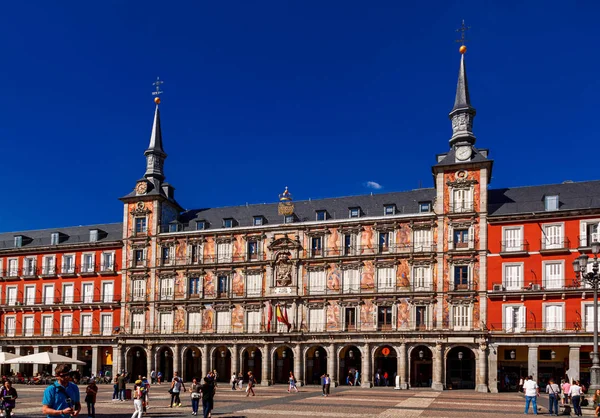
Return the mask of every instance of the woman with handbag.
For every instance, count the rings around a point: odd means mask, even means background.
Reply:
[[[138,379],[135,383],[134,390],[132,396],[134,400],[134,412],[131,418],[143,418],[143,396],[141,389],[142,381]]]
[[[96,396],[98,391],[98,387],[95,382],[95,379],[91,379],[88,384],[86,388],[86,392],[85,401],[87,405],[88,413],[88,418],[95,418],[95,410]]]
[[[193,410],[192,415],[197,416],[199,405],[201,398],[201,385],[197,382],[197,378],[193,377],[192,384],[190,390],[191,394],[192,412]]]
[[[12,412],[16,405],[16,400],[18,397],[16,389],[12,387],[12,384],[10,380],[6,380],[3,386],[1,386],[0,393],[0,397],[2,401],[2,405],[4,412],[0,416],[4,416],[9,417],[14,416],[14,413]]]

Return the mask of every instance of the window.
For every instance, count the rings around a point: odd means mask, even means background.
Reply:
[[[138,233],[146,233],[147,231],[147,222],[146,217],[137,217],[139,218],[135,218],[135,232]]]
[[[379,248],[379,253],[386,253],[390,251],[391,244],[390,239],[391,241],[391,233],[388,231],[384,232],[379,232],[379,243],[378,250]]]
[[[253,221],[253,225],[255,226],[259,226],[263,225],[263,220],[264,220],[263,216],[254,216]]]
[[[352,218],[356,218],[360,217],[361,211],[362,210],[358,207],[354,208],[350,208],[349,211],[349,217]]]
[[[360,293],[360,287],[359,270],[355,268],[351,269],[343,270],[343,293]]]
[[[170,222],[168,228],[169,232],[178,232],[180,229],[180,224],[177,222],[172,222],[171,224]]]
[[[193,278],[189,278],[188,293],[189,297],[199,297],[201,288],[200,285],[200,279],[197,277],[191,277]]]
[[[171,247],[165,246],[166,247],[161,247],[161,261],[163,265],[168,264],[170,263],[171,259]]]
[[[503,275],[504,273],[503,281],[503,285],[506,290],[520,290],[524,287],[523,280],[523,266],[522,262],[517,264],[503,264]]]
[[[219,333],[226,333],[230,332],[231,326],[231,311],[219,311],[216,316],[217,324],[217,328],[216,332]]]
[[[138,250],[134,250],[134,267],[139,267],[144,266],[145,262],[144,250],[142,249],[136,249]]]
[[[25,291],[24,304],[30,306],[36,304],[35,296],[36,294],[36,289],[35,285],[27,285],[29,286],[25,286]]]
[[[432,233],[431,229],[414,229],[413,232],[413,248],[415,252],[432,251]]]
[[[463,248],[468,248],[469,246],[470,239],[469,234],[469,230],[470,229],[467,228],[463,229],[455,229],[453,232],[453,240],[454,248],[458,249]]]
[[[377,320],[378,318],[378,330],[392,330],[392,306],[380,306],[377,313],[378,315]]]
[[[196,221],[196,230],[202,230],[206,229],[206,222],[204,221]]]
[[[106,336],[107,335],[112,335],[112,314],[101,314],[101,321],[100,319],[101,327],[101,334]]]
[[[346,255],[354,255],[356,252],[356,243],[357,235],[352,233],[348,233],[343,235],[343,254]]]
[[[94,254],[83,254],[82,257],[82,269],[81,271],[85,273],[95,272],[95,265]]]
[[[15,306],[17,303],[17,287],[7,287],[6,290],[6,304],[9,306]]]
[[[454,267],[454,289],[468,289],[469,283],[469,265],[458,265]]]
[[[545,207],[545,211],[555,211],[559,209],[559,196],[557,195],[548,195],[550,196],[545,196],[544,201]]]
[[[262,292],[262,275],[259,273],[248,273],[246,277],[246,292],[247,296],[252,297],[256,297],[261,296]]]
[[[42,331],[44,336],[52,336],[53,332],[53,317],[51,316],[43,316],[42,319]]]
[[[174,289],[174,279],[172,278],[164,278],[160,280],[160,300],[169,300],[173,299]]]
[[[389,204],[384,206],[384,214],[385,216],[394,215],[396,211],[396,206],[392,204]]]
[[[323,269],[318,271],[308,271],[308,288],[309,294],[325,294],[326,273]]]
[[[27,337],[30,337],[34,335],[34,317],[32,316],[24,316],[23,319],[23,335]]]
[[[323,239],[320,235],[316,237],[312,237],[311,240],[311,256],[313,257],[322,256],[323,254],[322,249],[322,245]]]
[[[102,299],[103,303],[112,303],[114,299],[113,286],[114,288],[113,282],[103,282],[102,285]]]
[[[563,261],[546,261],[542,263],[544,266],[543,287],[546,289],[560,289],[564,286]]]
[[[6,317],[5,318],[5,332],[7,337],[13,337],[15,336],[16,324],[16,318],[12,316],[8,316]]]
[[[323,332],[325,329],[325,317],[323,308],[309,308],[309,332]]]
[[[295,219],[295,215],[291,214],[293,215],[288,215],[284,216],[284,222],[285,224],[289,224],[294,223]]]
[[[431,202],[419,202],[419,212],[422,213],[427,213],[431,212]]]
[[[564,328],[564,309],[562,304],[548,304],[544,306],[544,323],[546,331],[562,331]]]
[[[15,236],[14,239],[14,246],[15,248],[19,248],[22,247],[23,239],[23,237],[21,236]]]
[[[261,318],[261,314],[260,311],[247,311],[247,333],[253,334],[257,334],[260,333]]]
[[[413,289],[416,291],[432,291],[433,289],[431,274],[431,270],[430,266],[413,266]]]
[[[92,283],[83,283],[82,286],[82,302],[85,303],[93,303],[93,294],[94,284]]]
[[[415,309],[415,328],[418,330],[423,330],[427,329],[429,325],[428,316],[427,306],[416,306]]]
[[[229,277],[225,275],[219,275],[217,279],[218,283],[218,296],[225,297],[227,296],[229,288]]]
[[[316,220],[319,221],[323,221],[327,219],[327,212],[324,210],[320,210],[316,211]]]
[[[472,189],[455,189],[452,194],[453,200],[453,206],[454,212],[469,212],[473,210]]]
[[[137,279],[132,281],[133,285],[133,300],[136,301],[141,301],[145,300],[145,292],[146,288],[145,285],[146,281],[141,279]]]
[[[201,313],[199,312],[192,312],[188,313],[188,333],[193,334],[199,334],[201,331]]]
[[[43,290],[43,303],[46,305],[51,305],[53,304],[54,296],[54,285],[44,285]]]
[[[512,227],[508,228],[503,228],[503,236],[504,240],[502,244],[502,251],[508,252],[519,251],[524,251],[525,249],[523,243],[522,235],[523,231],[522,227]]]
[[[395,290],[395,269],[392,267],[378,267],[377,270],[377,287],[378,291],[383,292],[391,292]]]
[[[74,285],[72,284],[64,284],[63,287],[62,300],[63,304],[69,305],[74,303]]]
[[[452,312],[453,330],[471,330],[471,305],[464,305],[452,305]]]
[[[232,228],[234,224],[234,220],[231,218],[226,218],[224,219],[223,220],[223,228]]]
[[[56,260],[54,256],[44,256],[42,260],[42,275],[54,275],[56,272],[55,263],[56,265]]]
[[[258,252],[259,246],[257,241],[250,241],[247,243],[248,253],[248,259],[251,260],[257,260],[258,258]]]
[[[356,319],[357,317],[356,312],[356,308],[354,307],[348,307],[344,308],[344,330],[347,331],[355,331],[357,328],[357,323]]]
[[[159,319],[160,333],[163,334],[172,334],[173,330],[173,315],[174,314],[170,313],[163,312],[159,314]]]
[[[64,336],[70,336],[72,333],[72,316],[70,315],[63,315],[61,318],[61,334]]]
[[[88,314],[85,314],[81,315],[81,325],[82,329],[81,332],[83,336],[90,336],[92,333],[92,315]]]
[[[594,328],[594,305],[592,304],[586,304],[584,305],[585,321],[585,331],[589,332],[593,332]],[[598,323],[600,324],[600,315],[599,313]],[[600,325],[599,328],[600,330]]]
[[[217,262],[220,263],[227,263],[232,261],[232,243],[230,242],[219,242],[217,245]]]
[[[580,221],[580,247],[586,247],[590,246],[593,242],[600,242],[600,220],[590,220],[586,221]]]
[[[63,255],[62,273],[65,274],[73,274],[75,271],[75,260],[73,255]]]
[[[559,249],[564,248],[563,241],[563,224],[552,224],[543,226],[542,249]]]
[[[89,233],[89,241],[92,242],[97,242],[98,240],[98,230],[90,230]]]
[[[18,259],[9,259],[8,262],[8,276],[10,277],[14,277],[18,276]]]
[[[36,258],[24,258],[23,263],[23,275],[26,276],[34,276],[36,273]]]
[[[145,317],[144,313],[134,313],[132,316],[132,334],[144,334],[145,318]]]
[[[106,253],[102,253],[101,270],[102,271],[104,272],[109,271],[113,271],[114,269],[114,254],[110,252],[104,252]]]
[[[59,233],[51,233],[50,237],[51,245],[58,245],[59,243]]]

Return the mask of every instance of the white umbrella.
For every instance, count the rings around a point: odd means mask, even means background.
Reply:
[[[9,352],[0,352],[0,364],[5,364],[7,361],[8,360],[18,357],[17,355]]]
[[[21,357],[10,359],[5,362],[7,364],[57,364],[61,363],[72,364],[85,365],[86,363],[66,356],[60,355],[56,353],[50,352],[41,352]]]

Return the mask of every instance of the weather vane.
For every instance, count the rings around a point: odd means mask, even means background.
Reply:
[[[456,32],[460,32],[460,39],[455,40],[455,42],[461,43],[461,47],[459,49],[460,53],[463,54],[467,51],[466,50],[465,42],[468,42],[465,35],[467,30],[468,30],[472,27],[468,26],[467,25],[466,27],[465,22],[463,18],[461,26],[459,29],[456,29]]]
[[[162,82],[158,76],[156,80],[153,84],[154,87],[155,85],[155,91],[153,92],[152,93],[153,96],[156,96],[154,100],[156,104],[160,104],[160,98],[159,96],[164,92],[160,90],[160,86],[165,82],[163,80]]]

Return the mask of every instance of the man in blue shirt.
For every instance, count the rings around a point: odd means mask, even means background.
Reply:
[[[58,364],[55,372],[57,379],[54,383],[46,388],[42,403],[42,413],[46,414],[47,418],[53,417],[57,417],[67,418],[79,415],[81,409],[79,387],[70,381],[70,366],[67,364]]]

